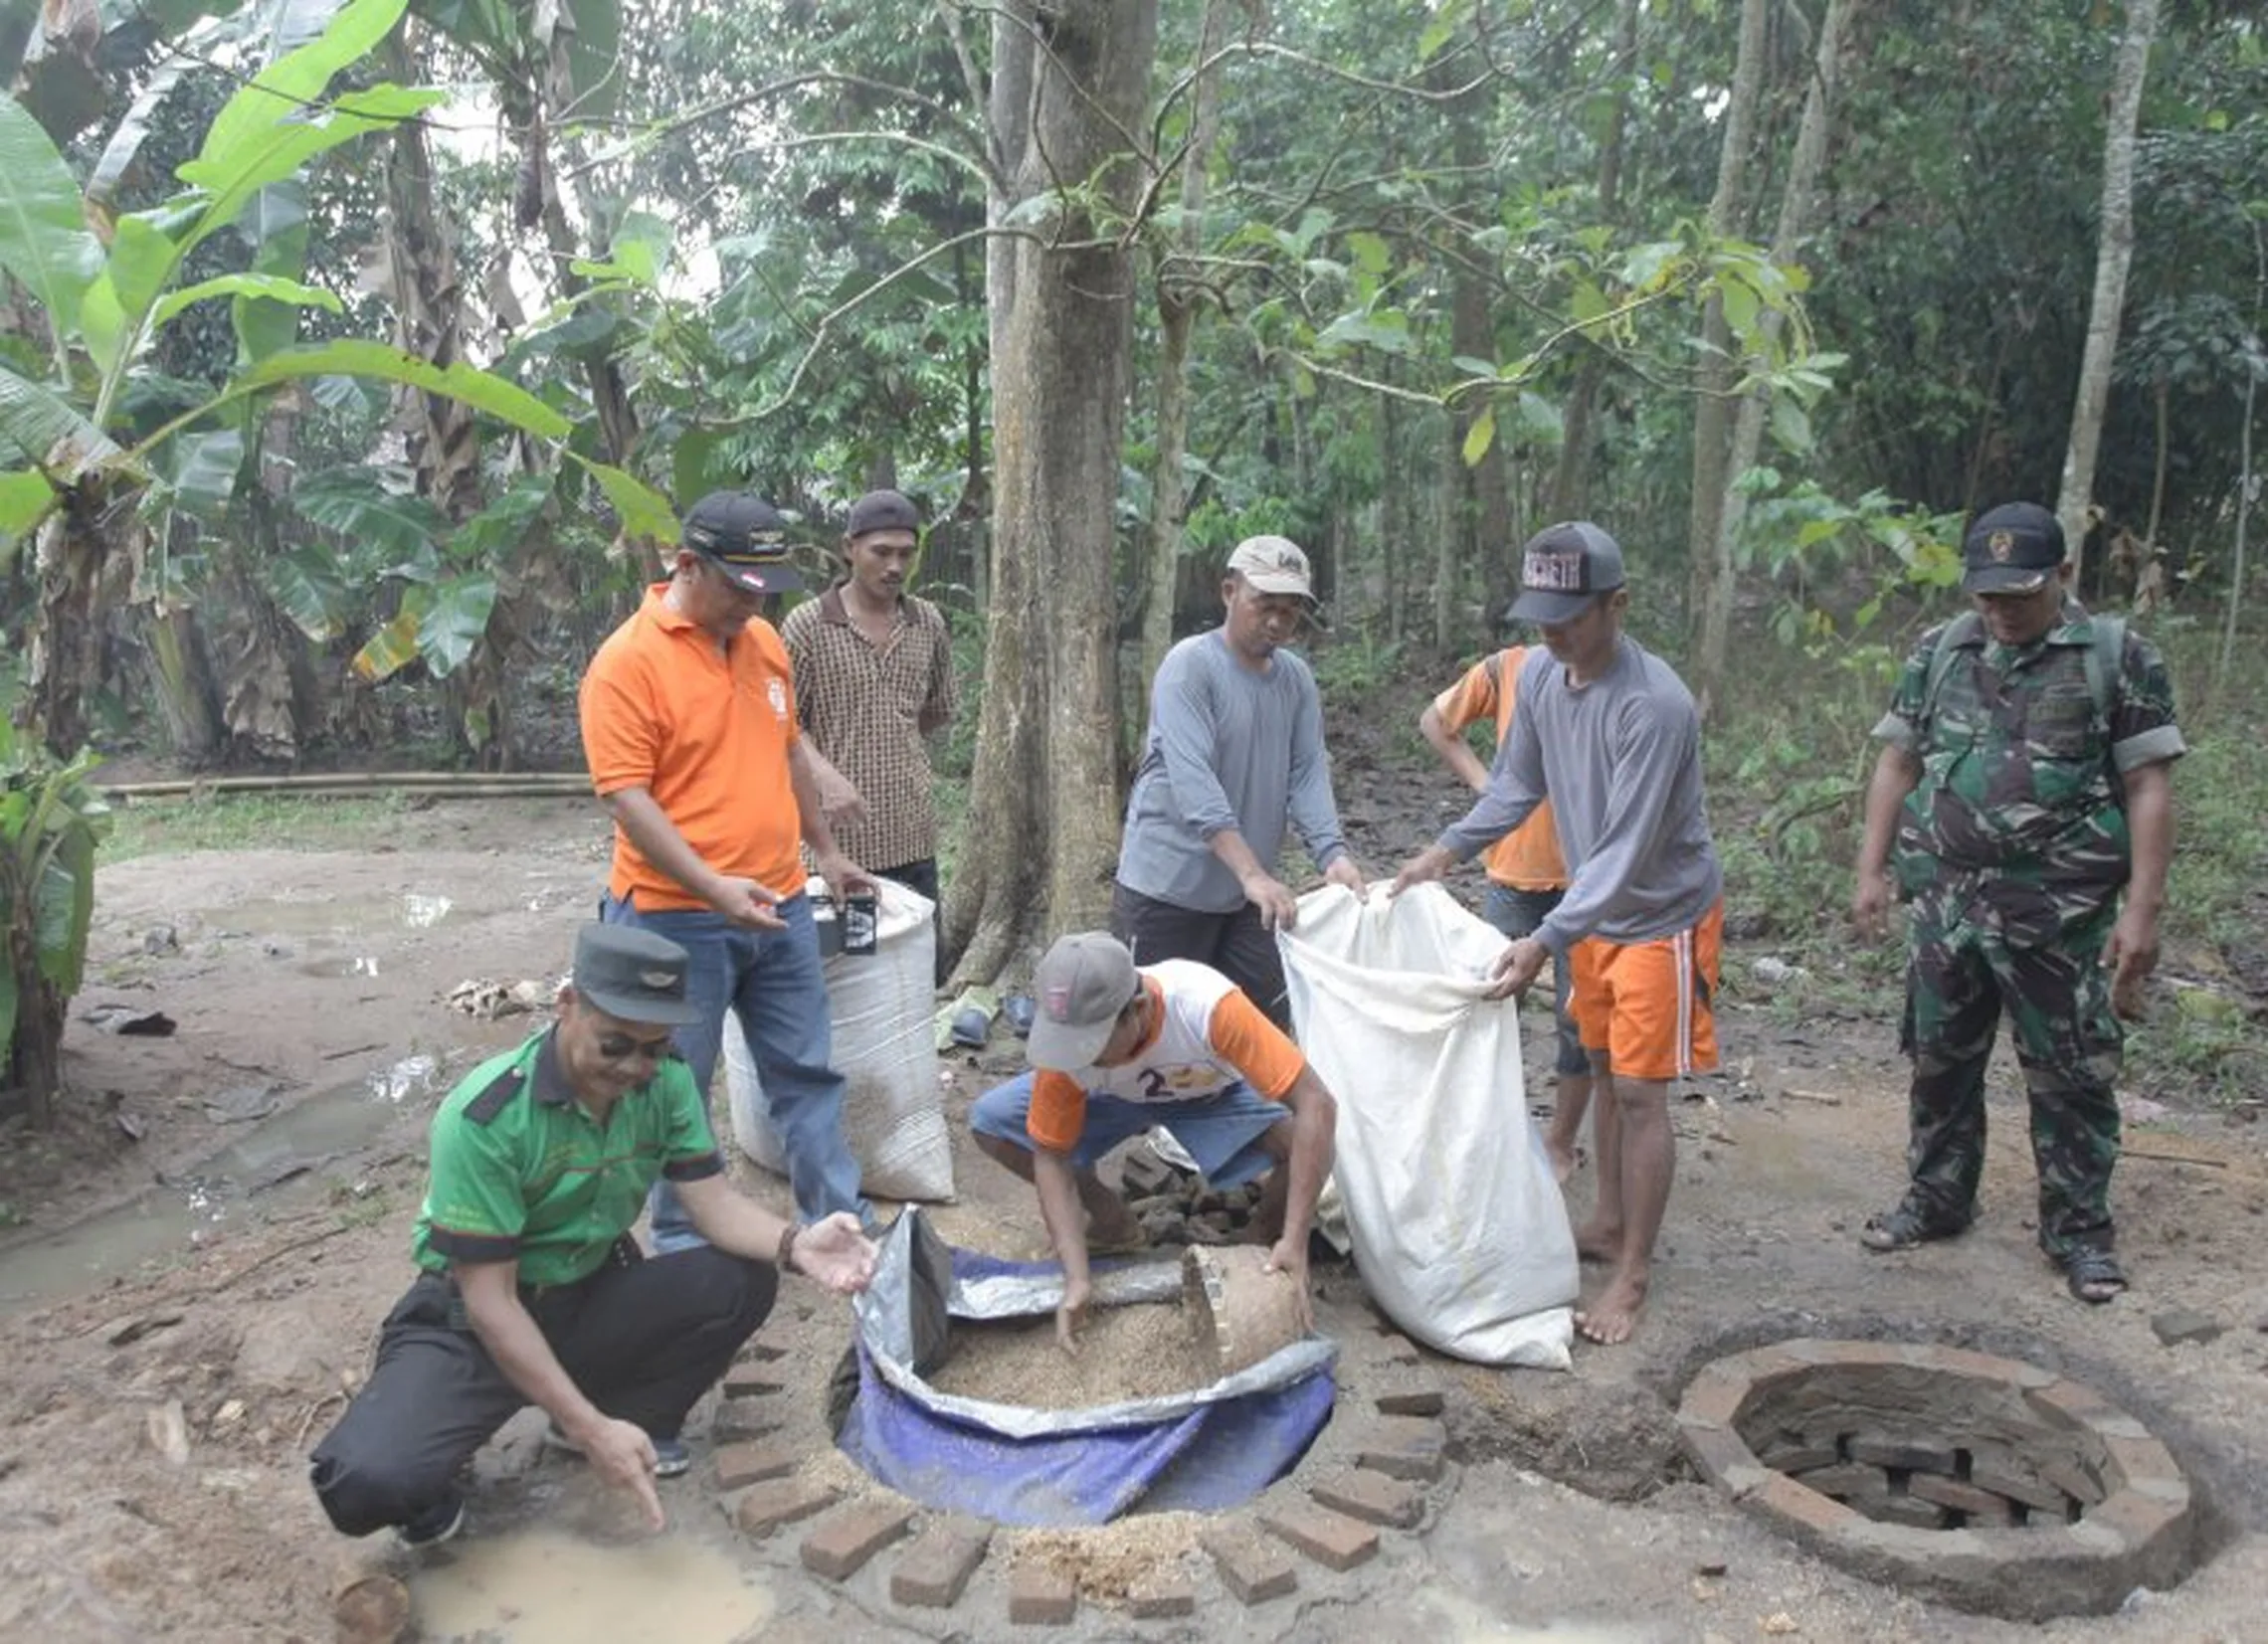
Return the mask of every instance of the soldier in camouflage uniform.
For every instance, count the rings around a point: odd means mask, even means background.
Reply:
[[[1985,1152],[1984,1072],[2003,1007],[2027,1084],[2039,1193],[2038,1240],[2081,1301],[2106,1302],[2127,1283],[2114,1255],[2108,1189],[2119,1142],[2120,1017],[2138,1014],[2142,983],[2156,963],[2173,832],[2170,767],[2185,750],[2161,654],[2117,620],[2089,616],[2069,594],[2064,536],[2055,516],[2034,504],[2011,504],[1982,514],[1965,534],[1965,586],[1978,610],[1926,635],[1906,664],[1889,710],[1873,733],[1885,743],[1868,790],[1852,914],[1862,933],[1879,934],[1894,890],[1911,902],[1910,955],[1902,1044],[1913,1061],[1909,1188],[1898,1206],[1868,1221],[1861,1242],[1883,1252],[1961,1233],[1971,1221]]]

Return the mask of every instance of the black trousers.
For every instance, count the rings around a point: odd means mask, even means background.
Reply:
[[[1292,1031],[1286,984],[1275,936],[1261,925],[1257,909],[1248,901],[1229,914],[1191,910],[1145,895],[1114,881],[1111,914],[1112,934],[1129,948],[1138,966],[1175,958],[1210,965],[1237,986],[1267,1017],[1287,1034]]]
[[[526,1402],[467,1324],[462,1299],[450,1277],[422,1274],[384,1321],[371,1377],[311,1456],[311,1478],[320,1502],[338,1531],[355,1537],[407,1522],[447,1498],[459,1467]],[[521,1292],[531,1314],[568,1375],[602,1412],[639,1425],[656,1438],[675,1438],[690,1407],[721,1375],[770,1311],[778,1288],[775,1269],[704,1245],[658,1257],[615,1261],[575,1284]]]

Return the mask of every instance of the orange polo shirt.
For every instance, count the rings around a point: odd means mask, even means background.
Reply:
[[[603,642],[584,675],[580,692],[581,730],[594,789],[600,796],[645,787],[695,851],[719,873],[747,878],[784,897],[802,891],[801,822],[789,775],[788,752],[799,735],[790,660],[779,634],[768,622],[753,618],[722,651],[713,637],[665,604],[665,582],[650,587],[641,608]],[[609,890],[647,910],[699,908],[705,904],[649,861],[617,825]]]
[[[1432,704],[1445,727],[1453,736],[1478,719],[1493,716],[1499,745],[1511,723],[1516,705],[1517,679],[1529,652],[1526,646],[1509,646],[1473,665],[1457,683],[1441,693]],[[1483,858],[1488,876],[1498,883],[1522,890],[1564,890],[1569,881],[1549,803],[1539,805],[1526,822],[1487,850]]]

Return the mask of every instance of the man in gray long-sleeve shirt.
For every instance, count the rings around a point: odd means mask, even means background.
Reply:
[[[1300,548],[1280,536],[1246,538],[1230,556],[1223,591],[1226,613],[1220,628],[1179,641],[1167,654],[1152,683],[1150,725],[1131,793],[1113,893],[1112,930],[1143,965],[1181,958],[1207,964],[1230,978],[1276,1024],[1289,1030],[1284,980],[1273,932],[1296,921],[1296,898],[1276,876],[1286,830],[1295,830],[1326,879],[1362,893],[1362,877],[1342,838],[1323,743],[1319,697],[1311,670],[1286,645],[1312,601],[1308,561]]]
[[[1515,720],[1501,743],[1487,790],[1464,818],[1402,869],[1394,889],[1434,878],[1513,828],[1549,798],[1572,879],[1559,906],[1530,937],[1513,942],[1494,967],[1497,997],[1525,991],[1549,959],[1572,968],[1574,1015],[1594,1068],[1599,1187],[1593,1217],[1577,1234],[1582,1254],[1613,1263],[1609,1281],[1576,1319],[1591,1341],[1613,1345],[1630,1337],[1646,1293],[1651,1255],[1674,1173],[1674,1143],[1666,1106],[1671,1079],[1716,1064],[1712,1012],[1722,928],[1722,880],[1704,811],[1696,704],[1676,673],[1621,633],[1628,598],[1619,546],[1595,524],[1553,525],[1527,544],[1514,618],[1539,624],[1549,653],[1533,656],[1521,671]]]

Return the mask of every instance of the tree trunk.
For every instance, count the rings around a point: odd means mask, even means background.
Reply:
[[[1603,348],[1588,345],[1563,413],[1563,435],[1552,478],[1548,511],[1555,522],[1586,517],[1591,465],[1591,425],[1609,356]],[[1621,0],[1616,37],[1616,68],[1622,84],[1615,96],[1602,145],[1598,186],[1600,221],[1611,225],[1619,221],[1619,190],[1630,101],[1626,79],[1635,64],[1641,0]]]
[[[83,481],[38,528],[35,553],[38,613],[29,647],[29,679],[20,714],[22,724],[61,758],[70,758],[89,742],[92,728],[90,710],[102,682],[105,623],[121,601],[122,584],[135,557],[129,537],[141,529],[130,484],[113,493],[111,476],[99,472]]]
[[[994,76],[988,117],[998,175],[987,213],[996,228],[1017,212],[1029,233],[991,240],[988,303],[993,356],[995,520],[989,641],[963,863],[946,897],[946,942],[959,984],[993,980],[1029,939],[1106,922],[1118,822],[1116,616],[1112,572],[1118,468],[1130,373],[1132,259],[1060,195],[1051,214],[1032,224],[1026,202],[1050,196],[1066,180],[1098,188],[1125,205],[1138,181],[1123,134],[1138,127],[1156,46],[1157,0],[1010,0],[994,13]]]
[[[454,228],[436,204],[431,155],[423,124],[412,121],[397,125],[387,150],[387,255],[396,309],[396,339],[405,351],[444,367],[464,358],[464,296]],[[480,449],[473,409],[455,398],[409,391],[404,394],[409,432],[408,446],[420,490],[452,523],[464,523],[483,505]],[[483,770],[509,769],[514,761],[504,670],[511,618],[500,592],[481,641],[441,687],[450,740]],[[393,72],[404,85],[418,78],[405,29],[388,46]],[[493,567],[500,584],[512,581],[512,566]]]
[[[4,1060],[0,1060],[0,1089],[22,1093],[26,1116],[31,1129],[43,1131],[52,1127],[55,1114],[54,1098],[61,1087],[61,1048],[67,1024],[68,999],[43,976],[32,943],[17,941],[9,931],[0,928],[0,941],[21,951],[0,953],[0,962],[10,965],[18,983],[17,1016]]]
[[[2133,249],[2133,177],[2140,106],[2150,54],[2158,26],[2159,0],[2128,0],[2128,29],[2118,55],[2107,123],[2096,275],[2088,329],[2056,511],[2065,533],[2075,587],[2082,567],[2092,488]]]
[[[1762,386],[1746,395],[1739,405],[1725,476],[1725,487],[1700,643],[1693,664],[1692,682],[1702,715],[1708,716],[1719,695],[1728,659],[1730,616],[1737,591],[1736,545],[1745,516],[1746,496],[1734,483],[1756,463],[1772,394]],[[1808,227],[1834,108],[1842,42],[1852,9],[1864,0],[1828,0],[1817,36],[1815,58],[1772,244],[1772,258],[1779,264],[1793,263]],[[1766,309],[1759,319],[1764,343],[1751,357],[1758,364],[1782,328],[1783,317],[1777,309]]]
[[[1507,475],[1507,430],[1500,425],[1497,436],[1458,487],[1470,495],[1472,507],[1456,507],[1457,540],[1447,548],[1458,563],[1480,567],[1483,600],[1492,616],[1510,604],[1516,579],[1513,511]],[[1451,348],[1454,355],[1496,361],[1493,285],[1468,257],[1449,261],[1451,287]],[[1487,172],[1486,132],[1496,117],[1495,80],[1491,80],[1446,111],[1451,127],[1452,158],[1460,178],[1477,179]],[[1451,458],[1462,469],[1463,445],[1475,421],[1490,408],[1488,399],[1477,394],[1462,398],[1450,420]],[[1463,201],[1476,220],[1485,220],[1490,206],[1467,182]],[[1447,649],[1454,616],[1436,609],[1437,642]]]
[[[1448,652],[1456,643],[1455,626],[1461,588],[1460,570],[1471,556],[1475,537],[1474,510],[1465,505],[1478,474],[1466,469],[1456,432],[1457,418],[1449,417],[1438,445],[1436,502],[1433,536],[1435,545],[1430,620],[1430,642],[1437,651]],[[1499,456],[1492,446],[1490,457]]]
[[[1713,604],[1720,582],[1717,564],[1729,471],[1730,391],[1736,370],[1722,298],[1712,291],[1705,304],[1694,429],[1691,493],[1689,501],[1689,621],[1698,654],[1723,654],[1730,624],[1730,603]],[[1740,233],[1746,172],[1761,93],[1770,0],[1743,0],[1736,70],[1725,121],[1716,187],[1706,226],[1712,240],[1730,239]]]
[[[144,643],[148,653],[151,688],[166,727],[167,742],[175,758],[195,769],[210,765],[222,755],[226,733],[221,711],[221,693],[204,637],[192,608],[179,604],[154,604],[139,608]]]
[[[1207,294],[1197,261],[1203,249],[1202,223],[1208,192],[1208,171],[1219,123],[1220,75],[1210,62],[1226,32],[1228,0],[1207,0],[1197,50],[1192,116],[1181,181],[1181,223],[1171,246],[1160,255],[1157,278],[1160,332],[1157,372],[1156,451],[1147,549],[1140,668],[1143,680],[1153,677],[1172,641],[1187,499],[1184,469],[1192,392],[1187,369],[1190,342]]]

